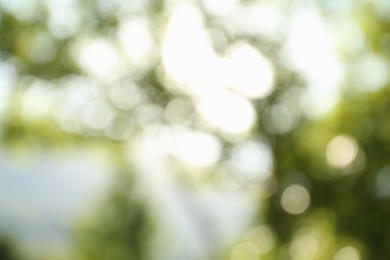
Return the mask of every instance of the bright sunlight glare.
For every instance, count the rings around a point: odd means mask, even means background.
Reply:
[[[314,9],[308,9],[295,12],[291,18],[291,27],[286,41],[285,50],[286,61],[289,66],[302,72],[306,79],[308,84],[308,89],[304,94],[302,100],[302,109],[305,114],[310,117],[318,117],[326,114],[337,103],[339,96],[339,86],[344,77],[344,73],[340,59],[337,55],[335,48],[335,43],[331,35],[330,29],[327,25],[323,17]]]
[[[179,133],[175,134],[176,138],[174,138],[173,151],[174,155],[176,156],[184,162],[194,167],[205,167],[214,165],[218,161],[220,157],[222,152],[222,148],[221,144],[218,139],[214,136],[210,134],[204,132],[186,131],[180,131]]]
[[[118,32],[118,36],[120,43],[122,47],[125,51],[129,59],[135,66],[144,67],[150,63],[151,56],[154,45],[154,42],[146,20],[141,18],[132,18],[120,22],[120,27]]]
[[[111,80],[116,78],[120,75],[123,70],[123,66],[122,61],[115,47],[110,41],[106,39],[101,38],[99,39],[87,39],[78,41],[73,47],[72,53],[75,59],[78,63],[81,68],[90,75],[102,80]]]
[[[215,67],[218,60],[210,46],[208,38],[203,27],[202,17],[198,9],[193,6],[181,6],[176,9],[169,21],[164,41],[162,47],[162,59],[164,67],[167,73],[185,92],[195,94],[200,90],[196,88],[205,88],[204,83],[211,82],[214,86],[218,84],[214,79],[217,75]],[[201,80],[199,85],[199,80]]]
[[[249,98],[261,98],[265,97],[271,93],[273,89],[274,75],[274,71],[270,61],[263,56],[260,52],[250,45],[245,43],[238,43],[230,48],[227,55],[229,66],[229,73],[226,74],[231,76],[231,87],[240,94]]]
[[[246,99],[238,95],[228,91],[220,91],[203,99],[198,103],[197,109],[201,117],[209,124],[215,127],[219,130],[228,134],[237,135],[242,135],[249,131],[255,123],[256,115],[253,105]]]

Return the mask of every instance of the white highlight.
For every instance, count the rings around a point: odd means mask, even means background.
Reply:
[[[339,97],[339,86],[344,77],[344,71],[340,60],[336,53],[335,46],[331,33],[324,20],[314,8],[296,12],[292,17],[290,30],[284,52],[287,63],[289,66],[302,72],[308,83],[308,89],[302,99],[302,107],[305,114],[310,117],[318,117],[326,114],[336,103]]]
[[[222,149],[221,144],[218,139],[214,136],[204,132],[187,131],[183,132],[180,132],[174,136],[173,153],[180,159],[191,166],[198,167],[204,167],[211,166],[217,163],[222,153]]]
[[[256,117],[256,113],[252,104],[248,100],[230,92],[222,91],[209,96],[209,97],[202,99],[197,107],[198,111],[201,116],[207,123],[228,134],[237,135],[245,134],[247,132],[253,127]]]
[[[218,16],[225,16],[231,13],[236,7],[238,3],[238,0],[215,0],[209,1],[211,0],[203,0],[201,1],[205,8],[207,12],[213,15]]]
[[[79,41],[74,47],[74,52],[73,52],[75,60],[79,63],[80,67],[87,73],[97,78],[104,80],[112,80],[118,77],[122,73],[123,69],[123,65],[117,51],[111,42],[105,39],[88,39]]]
[[[174,80],[180,83],[188,83],[195,80],[201,75],[197,74],[206,71],[210,69],[210,61],[214,58],[207,37],[203,28],[202,17],[200,11],[196,8],[192,6],[183,6],[176,9],[172,15],[168,24],[165,38],[162,47],[162,58],[165,70]]]
[[[123,21],[122,21],[118,32],[118,36],[120,43],[122,47],[125,51],[129,59],[135,66],[140,67],[144,67],[151,63],[150,61],[154,45],[154,41],[147,22],[145,19],[139,18],[135,18]]]
[[[229,71],[228,75],[232,76],[229,82],[232,88],[239,93],[249,98],[263,98],[267,96],[272,92],[274,85],[274,71],[270,61],[263,56],[259,51],[249,44],[243,43],[238,43],[230,48],[227,55],[229,67]]]

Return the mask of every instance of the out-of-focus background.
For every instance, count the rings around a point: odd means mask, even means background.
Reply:
[[[390,0],[291,0],[164,0],[0,0],[0,260],[143,260],[253,260],[257,259],[334,260],[390,259],[390,96],[389,73],[390,38]]]

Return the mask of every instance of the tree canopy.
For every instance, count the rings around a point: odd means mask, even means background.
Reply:
[[[46,1],[0,1],[0,123],[1,143],[5,148],[18,153],[34,153],[44,149],[64,149],[79,147],[101,147],[109,153],[118,173],[111,193],[98,209],[95,217],[76,231],[76,257],[80,259],[158,259],[163,247],[155,243],[158,230],[159,209],[145,196],[157,192],[145,185],[145,168],[159,171],[162,164],[177,186],[194,193],[207,186],[216,191],[223,190],[247,195],[253,203],[253,212],[247,226],[223,243],[216,242],[204,256],[213,259],[390,259],[390,225],[387,220],[390,209],[390,124],[389,49],[390,5],[385,1],[237,1],[175,1],[171,0],[115,1],[98,0]],[[173,236],[164,238],[171,241],[178,239]],[[206,224],[200,230],[209,230]]]

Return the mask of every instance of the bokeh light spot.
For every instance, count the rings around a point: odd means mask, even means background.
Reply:
[[[52,112],[52,108],[54,104],[55,97],[55,93],[51,86],[49,82],[43,81],[44,80],[33,79],[33,81],[29,87],[24,93],[22,100],[21,114],[24,120],[28,120],[32,121],[43,120],[48,119]]]
[[[178,158],[192,166],[197,167],[205,167],[214,165],[219,159],[221,155],[222,151],[221,143],[219,141],[216,137],[210,134],[204,132],[186,131],[180,131],[175,134],[173,142],[174,142],[173,152]]]
[[[317,118],[326,115],[334,106],[339,99],[339,87],[344,77],[344,71],[341,60],[338,55],[335,48],[335,42],[331,36],[331,32],[323,17],[313,8],[306,8],[292,14],[290,29],[284,49],[284,53],[286,57],[285,61],[287,65],[302,72],[307,82],[308,87],[302,96],[302,112],[310,118]]]
[[[166,106],[164,115],[167,120],[172,123],[177,124],[185,124],[189,123],[192,119],[194,110],[191,103],[187,100],[180,98],[175,98],[170,101],[167,106]]]
[[[227,190],[236,190],[242,187],[244,183],[242,179],[238,176],[237,175],[234,168],[231,164],[232,163],[225,163],[219,167],[216,173],[215,179],[216,179],[217,184],[218,184],[222,187]]]
[[[154,45],[154,41],[148,26],[147,20],[140,18],[133,18],[131,19],[122,21],[119,28],[118,35],[119,40],[122,47],[125,51],[129,59],[134,66],[142,68],[151,65],[151,56],[153,52]]]
[[[88,74],[97,78],[101,80],[112,80],[117,78],[123,71],[123,66],[122,61],[116,49],[113,44],[109,41],[105,39],[85,39],[77,42],[73,47],[73,57],[78,63],[81,68]]]
[[[122,110],[129,110],[127,109],[133,108],[137,105],[142,101],[143,97],[139,88],[137,84],[132,82],[128,82],[125,84],[118,84],[108,87],[107,91],[108,95],[108,97],[115,107]]]
[[[211,1],[205,0],[201,0],[202,3],[206,9],[206,11],[212,15],[217,16],[225,16],[229,14],[236,8],[238,1],[239,0],[215,0]]]
[[[271,62],[267,59],[254,47],[246,43],[237,43],[228,50],[227,57],[229,65],[230,87],[242,95],[251,98],[263,98],[269,95],[273,91],[274,85],[274,71]]]
[[[288,106],[288,104],[280,103],[281,104],[276,104],[268,108],[265,114],[264,121],[265,127],[269,132],[277,134],[282,134],[286,133],[290,131],[294,128],[298,121],[299,117],[299,113],[295,107]]]
[[[83,117],[83,122],[86,127],[95,130],[101,130],[105,129],[110,126],[114,118],[115,113],[111,106],[103,100],[97,99],[89,101],[86,105],[82,115]]]
[[[53,35],[61,39],[75,35],[79,29],[82,22],[82,18],[83,12],[79,5],[79,1],[69,0],[56,1],[44,0],[49,14],[48,21],[48,26]]]
[[[246,237],[246,241],[247,241],[254,244],[258,249],[260,254],[265,254],[269,252],[274,248],[276,241],[275,236],[271,228],[265,225],[261,225],[263,226],[258,226],[251,230]]]
[[[246,133],[254,126],[256,115],[253,105],[248,100],[237,95],[231,92],[223,91],[216,93],[200,101],[197,107],[197,110],[202,118],[209,124],[228,134],[237,135],[241,135]]]
[[[28,57],[32,62],[37,63],[41,63],[50,61],[54,56],[56,50],[56,46],[54,41],[51,36],[51,35],[46,32],[42,31],[41,31],[39,32],[38,32],[32,37],[31,42],[28,47],[27,52]]]
[[[261,141],[248,141],[240,144],[235,147],[232,151],[232,162],[238,171],[239,177],[245,180],[252,180],[265,181],[271,176],[273,167],[273,157],[271,148],[265,143]]]
[[[258,260],[260,256],[259,255],[260,253],[258,248],[255,244],[247,242],[246,242],[238,245],[234,248],[231,254],[231,260]]]
[[[360,260],[361,258],[359,251],[354,247],[352,246],[347,246],[337,251],[332,260]]]
[[[303,213],[307,210],[310,204],[310,199],[311,201],[310,195],[306,188],[302,186],[297,184],[293,184],[284,190],[281,197],[281,201],[280,202],[283,209],[287,212],[294,215]]]
[[[27,22],[31,22],[34,21],[39,18],[39,14],[40,15],[42,10],[40,9],[41,5],[40,6],[40,1],[34,0],[27,0],[13,1],[1,0],[0,3],[2,10],[3,10],[12,14],[16,16],[19,20]]]
[[[390,166],[386,166],[382,168],[378,173],[375,180],[375,194],[379,197],[381,198],[390,197]]]
[[[349,166],[355,159],[358,153],[358,146],[356,142],[352,137],[345,135],[338,135],[331,140],[328,145],[326,152],[326,156],[328,163],[332,166],[336,168],[343,168]]]
[[[305,227],[297,231],[294,235],[293,241],[291,243],[288,251],[290,255],[293,260],[305,260],[314,259],[315,255],[316,255],[320,245],[320,236],[317,231],[309,227]]]
[[[211,49],[209,43],[206,33],[203,27],[202,16],[200,12],[195,6],[189,5],[185,5],[174,10],[167,27],[165,37],[162,46],[162,61],[165,69],[169,76],[179,83],[189,83],[196,80],[199,75],[199,71],[205,66],[210,71],[210,64],[209,62]]]
[[[352,72],[356,84],[360,90],[369,92],[377,90],[386,85],[389,80],[389,68],[386,59],[378,55],[366,54],[359,58],[355,64]]]

